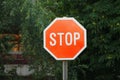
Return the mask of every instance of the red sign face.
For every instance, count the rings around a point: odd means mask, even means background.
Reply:
[[[86,47],[87,46],[86,41],[86,29],[79,23],[73,18],[56,18],[56,19],[52,21],[48,27],[44,30],[44,48],[57,60],[74,60]]]

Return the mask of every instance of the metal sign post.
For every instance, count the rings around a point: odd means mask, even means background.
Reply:
[[[63,80],[68,80],[68,63],[65,59],[65,61],[63,61]]]

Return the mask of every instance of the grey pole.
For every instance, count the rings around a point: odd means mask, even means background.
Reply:
[[[65,59],[65,61],[63,61],[63,80],[68,80],[68,63]]]

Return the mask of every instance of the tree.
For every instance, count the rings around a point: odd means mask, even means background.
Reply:
[[[43,79],[43,77],[48,76],[50,76],[47,74],[53,75],[54,73],[54,68],[55,64],[54,66],[55,61],[52,60],[48,54],[46,54],[45,50],[43,48],[43,33],[42,33],[44,28],[48,25],[45,24],[47,24],[53,19],[54,15],[54,14],[42,6],[44,3],[44,2],[36,0],[33,1],[35,2],[31,2],[28,0],[26,0],[23,6],[22,12],[26,12],[25,16],[23,20],[24,20],[22,24],[23,28],[22,26],[22,40],[24,55],[26,56],[30,56],[29,58],[27,57],[30,62],[31,66],[32,64],[31,68],[35,70],[35,74],[34,72],[33,76],[36,80],[41,79]]]
[[[60,0],[62,1],[58,1],[57,5],[55,7],[51,7],[51,10],[53,10],[57,16],[72,16],[76,18],[87,30],[88,38],[88,45],[87,49],[83,52],[85,54],[81,54],[77,60],[71,62],[70,65],[74,64],[76,66],[69,67],[72,73],[74,68],[75,72],[71,75],[75,76],[75,73],[77,77],[78,75],[78,80],[83,78],[83,74],[85,76],[84,80],[86,79],[91,80],[101,80],[99,79],[106,80],[110,80],[119,79],[118,77],[120,72],[118,70],[118,66],[120,66],[118,63],[119,63],[120,59],[120,41],[119,43],[120,37],[119,39],[120,33],[120,11],[119,13],[120,5],[120,1],[118,0],[101,0],[97,1],[93,0],[89,1],[83,0]],[[79,75],[80,73],[81,75],[81,76]]]
[[[57,66],[58,64],[50,58],[50,56],[46,54],[46,52],[43,48],[43,36],[42,32],[45,27],[49,22],[53,19],[54,15],[51,11],[47,9],[47,7],[44,8],[43,5],[47,3],[47,1],[31,0],[25,0],[18,1],[20,0],[13,1],[15,0],[10,1],[8,0],[4,0],[3,2],[2,0],[0,6],[3,6],[0,8],[4,11],[1,12],[0,25],[0,34],[21,34],[22,36],[21,43],[23,46],[23,54],[25,58],[29,61],[29,65],[31,65],[31,69],[35,69],[34,70],[33,78],[35,78],[35,80],[42,79],[47,76],[54,76],[55,69],[55,65]],[[4,46],[8,46],[9,44],[8,45],[10,39],[6,40],[0,40],[0,44],[3,44]],[[0,50],[3,51],[4,49],[5,48],[1,46],[3,45],[0,45]],[[8,54],[6,53],[10,50],[5,51],[2,53]],[[2,70],[1,74],[2,73],[4,72],[3,68],[2,69],[0,68]],[[2,60],[0,60],[0,62],[5,62]],[[8,48],[11,49],[12,47],[12,46]],[[3,64],[2,64],[2,67],[5,65]],[[13,74],[12,76],[14,76]]]
[[[36,80],[41,79],[46,76],[48,72],[52,75],[53,73],[56,78],[57,76],[57,80],[61,80],[61,62],[56,61],[50,57],[50,56],[43,48],[43,31],[46,26],[56,17],[64,17],[62,16],[71,17],[75,17],[87,30],[87,39],[88,47],[76,60],[68,62],[71,67],[69,67],[69,80],[81,80],[79,79],[86,80],[120,80],[119,76],[120,72],[119,70],[120,64],[119,65],[120,59],[120,28],[120,0],[97,0],[99,1],[93,0],[88,1],[86,0],[43,0],[45,1],[37,0],[13,0],[11,1],[7,0],[3,0],[1,1],[0,2],[0,9],[2,10],[0,13],[0,33],[8,32],[11,33],[15,32],[16,33],[22,34],[22,40],[21,42],[23,46],[24,55],[30,62],[31,68],[35,69],[35,74],[34,72],[33,76]],[[0,50],[4,50],[3,49],[0,44],[0,49]],[[1,43],[5,42],[0,40]],[[42,70],[42,74],[40,73]]]

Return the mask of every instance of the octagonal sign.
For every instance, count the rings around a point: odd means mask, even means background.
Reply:
[[[86,42],[87,44],[86,39],[86,29],[78,22],[73,18],[57,18],[53,20],[44,31],[44,48],[57,60],[73,60],[85,49],[87,45]]]

